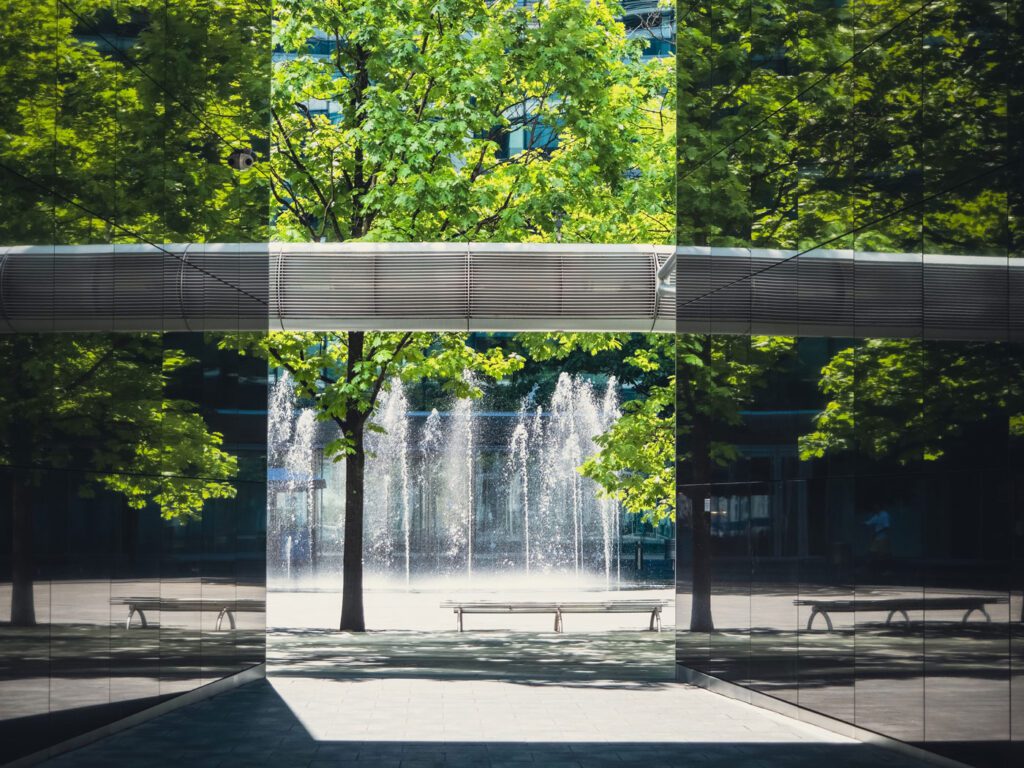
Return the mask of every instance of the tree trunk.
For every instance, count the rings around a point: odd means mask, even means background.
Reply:
[[[352,441],[351,451],[346,457],[345,502],[345,520],[343,554],[343,591],[340,631],[365,632],[363,596],[363,534],[364,522],[365,418],[352,407],[342,424],[343,433]],[[350,382],[355,374],[355,366],[363,361],[364,332],[354,331],[348,334],[347,378]]]
[[[340,631],[365,632],[363,597],[363,528],[365,451],[362,425],[350,434],[354,442],[353,451],[346,458],[345,520],[343,558],[343,595]]]
[[[12,484],[11,495],[12,509],[12,583],[11,622],[12,626],[29,627],[36,625],[34,606],[33,575],[33,539],[32,500],[31,489],[25,479],[14,477]]]

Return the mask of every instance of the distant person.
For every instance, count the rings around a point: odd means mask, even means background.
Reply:
[[[865,521],[865,525],[870,528],[872,537],[869,550],[872,559],[878,560],[888,558],[891,552],[890,535],[891,518],[887,510],[881,508]]]

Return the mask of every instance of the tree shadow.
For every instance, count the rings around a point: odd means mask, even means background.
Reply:
[[[272,676],[279,668],[286,676],[346,680],[393,678],[418,679],[463,679],[490,680],[533,685],[579,686],[630,689],[665,687],[674,684],[673,633],[616,632],[563,634],[510,631],[437,632],[385,631],[350,634],[326,630],[276,630],[268,634],[268,667]]]

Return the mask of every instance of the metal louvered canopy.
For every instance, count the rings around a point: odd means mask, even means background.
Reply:
[[[676,271],[682,276],[678,301],[678,332],[849,337],[902,337],[974,340],[1024,340],[1024,259],[1004,256],[891,253],[817,249],[804,252],[762,249],[678,247]]]
[[[72,246],[20,246],[0,248],[0,330],[5,332],[233,330],[467,330],[674,331],[675,325],[673,246],[470,243],[325,243],[321,244],[211,244]]]

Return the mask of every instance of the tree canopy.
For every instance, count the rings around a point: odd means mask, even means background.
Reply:
[[[992,174],[1001,172],[1007,161],[1006,119],[1013,62],[1005,4],[996,0],[965,0],[919,6],[888,0],[855,3],[825,3],[815,0],[692,3],[679,5],[679,242],[685,244],[802,249],[819,247],[852,248],[865,251],[991,253],[1005,244],[1007,192]]]
[[[55,3],[27,2],[8,4],[0,21],[0,33],[5,49],[0,66],[0,167],[5,180],[0,187],[0,207],[22,214],[2,221],[3,243],[53,243],[136,242],[139,237],[155,242],[266,239],[269,195],[261,174],[238,174],[224,162],[233,148],[254,146],[266,152],[269,87],[269,16],[259,0],[184,0],[170,4],[160,0],[61,0]]]
[[[512,0],[477,0],[326,3],[307,0],[285,0],[276,6],[275,44],[284,52],[274,69],[272,187],[279,210],[275,234],[284,239],[447,241],[451,240],[637,242],[664,242],[672,232],[673,137],[674,129],[672,61],[641,56],[643,43],[629,38],[616,18],[617,4],[603,0],[561,0],[525,5]]]

